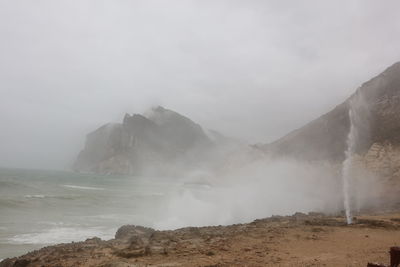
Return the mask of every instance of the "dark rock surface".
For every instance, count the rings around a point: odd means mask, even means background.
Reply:
[[[133,237],[143,237],[147,238],[151,236],[154,232],[155,231],[154,229],[141,226],[129,225],[124,225],[118,229],[115,235],[115,239],[125,240],[129,239]]]

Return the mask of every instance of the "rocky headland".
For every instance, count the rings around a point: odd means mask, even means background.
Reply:
[[[104,174],[154,175],[177,175],[193,169],[212,168],[217,164],[219,155],[230,147],[237,145],[236,141],[212,130],[205,130],[198,124],[186,117],[171,110],[158,106],[143,114],[125,115],[122,123],[108,123],[87,135],[84,149],[79,154],[72,169],[79,172],[90,172]]]
[[[399,188],[400,176],[400,63],[396,63],[381,74],[364,84],[347,100],[328,113],[272,143],[248,146],[229,157],[218,155],[222,162],[210,157],[220,144],[229,141],[220,134],[207,132],[199,125],[178,113],[159,107],[144,115],[126,115],[122,123],[105,125],[88,135],[86,143],[75,164],[75,170],[84,172],[134,174],[146,173],[150,170],[167,173],[171,173],[182,166],[192,169],[212,161],[231,170],[237,168],[245,162],[274,159],[294,159],[300,162],[310,162],[320,165],[327,162],[336,168],[336,178],[340,178],[340,167],[346,156],[347,142],[350,126],[350,110],[357,112],[358,134],[353,163],[357,168],[376,176],[383,188],[377,192],[369,192],[382,201],[378,209],[370,210],[363,209],[356,217],[353,225],[346,225],[343,215],[303,214],[299,213],[292,216],[278,216],[238,225],[178,229],[174,231],[160,231],[138,226],[125,226],[119,229],[114,239],[106,241],[95,238],[81,242],[47,247],[16,258],[3,260],[0,267],[45,266],[93,266],[114,267],[139,266],[366,266],[367,262],[388,262],[388,248],[400,242]],[[364,179],[364,173],[356,179]]]

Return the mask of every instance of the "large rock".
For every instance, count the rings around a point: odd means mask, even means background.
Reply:
[[[149,238],[155,231],[154,229],[146,227],[141,226],[129,225],[124,225],[118,229],[115,235],[115,239],[126,240],[128,240],[134,237],[138,237]]]
[[[366,167],[366,168],[382,177],[385,177],[389,179],[396,179],[400,180],[400,146],[395,146],[390,143],[386,142],[387,143],[374,143],[369,150],[363,157],[363,161]]]

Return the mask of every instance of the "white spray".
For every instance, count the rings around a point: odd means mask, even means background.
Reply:
[[[353,157],[356,151],[356,146],[359,136],[359,132],[358,126],[361,122],[361,119],[357,117],[359,115],[355,108],[356,103],[353,101],[351,101],[349,107],[349,113],[348,113],[350,124],[350,129],[347,138],[347,149],[345,153],[345,159],[342,166],[343,191],[344,199],[344,205],[347,223],[350,224],[352,223],[351,200],[351,189],[353,161]]]

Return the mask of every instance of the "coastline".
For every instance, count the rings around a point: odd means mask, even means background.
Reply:
[[[152,229],[138,226],[124,226],[119,229],[115,239],[104,241],[99,238],[88,239],[83,242],[77,242],[49,246],[12,259],[5,259],[0,263],[0,267],[23,266],[92,266],[115,267],[142,266],[285,266],[366,266],[368,262],[387,263],[389,246],[397,245],[400,238],[400,214],[397,210],[388,212],[362,214],[354,218],[354,224],[346,225],[344,216],[325,215],[320,213],[297,213],[291,216],[273,216],[268,218],[256,220],[250,223],[225,226],[190,227],[169,231],[156,231]]]

